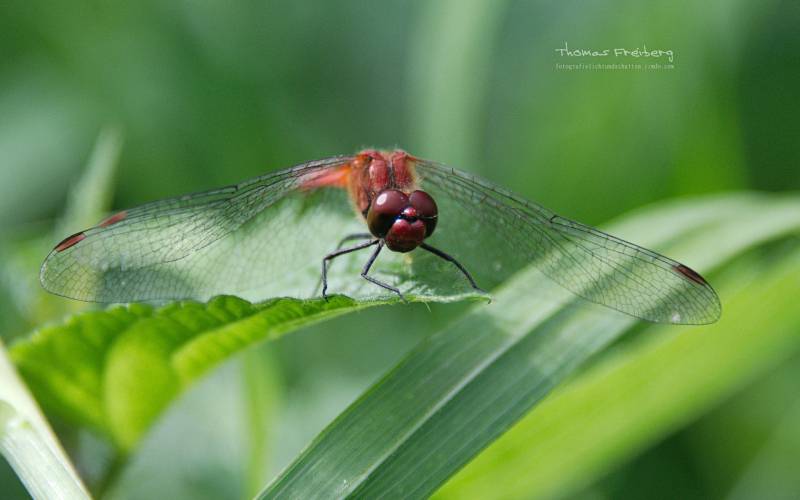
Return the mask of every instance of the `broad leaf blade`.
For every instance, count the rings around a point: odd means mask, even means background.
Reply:
[[[460,321],[429,339],[339,417],[261,496],[265,498],[284,497],[399,495],[406,497],[424,497],[501,434],[586,359],[610,343],[635,323],[633,319],[575,301],[530,269],[499,290],[491,307],[479,306]],[[638,241],[661,248],[668,241],[702,269],[719,266],[735,254],[758,243],[796,229],[800,207],[796,200],[768,202],[766,198],[742,196],[673,205],[651,215],[643,214],[620,225],[619,232],[636,231]],[[709,228],[717,241],[725,244],[712,254],[707,252]],[[554,304],[553,297],[559,297],[566,305]],[[535,300],[546,297],[549,301],[538,305]],[[741,224],[746,213],[747,225]]]
[[[293,299],[278,299],[259,304],[253,304],[235,297],[221,296],[206,304],[191,302],[175,303],[159,309],[139,304],[86,313],[72,318],[64,324],[45,328],[14,346],[11,352],[14,361],[39,401],[50,411],[108,437],[122,453],[130,451],[169,403],[190,384],[209,369],[253,343],[274,338],[306,325],[352,311],[386,302],[358,302],[339,296],[324,300],[301,301]]]

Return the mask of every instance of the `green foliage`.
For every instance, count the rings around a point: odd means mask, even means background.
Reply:
[[[511,425],[591,356],[599,351],[635,324],[631,318],[601,313],[566,298],[566,304],[541,304],[535,310],[530,308],[531,297],[559,297],[557,288],[531,270],[516,277],[499,290],[491,307],[476,306],[463,318],[423,343],[326,429],[304,453],[262,494],[263,498],[335,496],[369,497],[381,494],[418,498],[427,496]],[[665,239],[710,267],[719,267],[734,254],[797,229],[800,212],[798,200],[777,200],[771,203],[762,198],[741,197],[680,204],[627,220],[623,227],[635,227],[649,245]],[[699,347],[693,356],[676,364],[685,388],[696,387],[697,367],[712,363],[717,368],[707,382],[713,390],[699,393],[695,408],[711,406],[718,397],[739,385],[747,372],[730,373],[733,364],[754,345],[743,341],[730,351],[718,349],[716,343],[725,340],[727,328],[719,326],[702,336],[685,331],[683,337]],[[546,425],[529,432],[542,440],[561,435],[557,425],[587,428],[586,414],[596,412],[595,408],[572,404]],[[791,306],[797,283],[786,277],[786,269],[779,267],[772,274],[784,286],[776,291],[770,281],[748,301],[774,297],[773,307],[780,312]],[[783,318],[782,326],[761,339],[765,356],[752,357],[753,371],[792,344],[792,323]],[[651,372],[640,368],[652,364],[655,356],[664,370],[684,351],[683,340],[673,353],[656,354],[632,353],[627,361],[633,365],[624,376],[635,381]],[[640,399],[611,399],[615,391],[626,391],[618,379],[586,404],[605,408],[613,418],[627,411],[624,404],[639,405]],[[704,253],[706,237],[697,229],[715,227],[717,237],[729,239],[728,251],[715,254]],[[495,482],[496,474],[479,475],[488,485],[482,490],[456,490],[455,497],[492,495],[504,496]],[[643,409],[635,423],[648,431],[650,440],[666,430],[658,425],[660,414],[651,415]],[[739,336],[751,336],[762,315],[739,324]],[[553,474],[546,456],[540,469],[562,485],[572,478],[567,474]],[[552,462],[564,464],[576,447],[566,447]],[[600,456],[605,452],[599,441],[582,445]],[[525,459],[529,458],[524,440],[511,440]],[[510,496],[523,494],[539,481],[524,482],[527,489],[508,490]],[[753,209],[749,224],[742,225],[737,214]],[[675,386],[670,393],[674,399],[693,393]],[[682,406],[672,403],[664,411],[680,412]],[[503,455],[492,464],[502,469]],[[606,446],[618,446],[622,439],[614,439]],[[554,441],[547,449],[562,450]],[[600,434],[604,420],[595,421]],[[553,493],[544,485],[539,493]]]
[[[496,291],[492,305],[476,304],[465,315],[424,342],[324,431],[263,496],[368,495],[391,492],[418,497],[430,494],[542,400],[553,388],[636,323],[634,319],[577,300],[532,269],[522,271]],[[567,456],[554,455],[528,474],[533,479],[510,496],[538,487],[548,495],[562,490],[576,478],[584,482],[610,466],[728,394],[781,355],[792,351],[792,327],[800,318],[785,313],[794,294],[796,258],[770,263],[771,275],[757,289],[731,296],[733,329],[725,322],[697,333],[668,330],[652,334],[658,342],[643,343],[592,369],[514,428],[513,438],[502,439],[444,490],[443,495],[481,494],[492,488],[498,467],[527,468],[531,448],[543,456],[561,449],[552,441],[565,433],[585,442],[592,428],[607,439],[591,439],[573,476],[553,473],[553,466],[575,458],[575,445]],[[255,342],[273,339],[310,324],[373,305],[392,303],[398,300],[358,302],[338,295],[329,301],[278,299],[256,304],[224,295],[207,303],[181,302],[158,308],[137,304],[77,315],[62,325],[44,328],[12,348],[12,357],[39,401],[51,412],[108,438],[122,458],[131,454],[171,401],[211,368]],[[741,252],[799,229],[800,202],[793,198],[740,195],[669,204],[620,221],[612,230],[620,234],[635,233],[646,245],[671,248],[708,268],[718,268]],[[723,281],[722,293],[739,290],[753,277],[746,274]],[[642,405],[647,388],[661,384],[656,406]],[[753,328],[771,318],[777,322],[767,335],[752,337]],[[771,307],[748,319],[748,307],[761,300],[769,300]],[[707,253],[709,238],[726,242],[725,251]],[[752,351],[748,369],[731,370],[744,353]],[[734,330],[740,338],[726,350],[717,348]],[[585,413],[598,413],[597,405],[608,414],[585,424]],[[697,367],[714,367],[699,385]],[[613,433],[637,428],[623,439]],[[681,378],[669,374],[674,366]],[[529,307],[538,296],[536,309]]]
[[[726,314],[722,321],[710,327],[689,332],[655,326],[630,345],[624,346],[559,390],[535,411],[530,413],[451,480],[438,494],[438,498],[533,497],[551,497],[572,493],[663,436],[686,424],[763,373],[800,350],[800,308],[796,308],[796,297],[800,296],[800,256],[796,252],[771,263],[758,277],[747,271],[753,264],[735,266],[727,275],[722,289],[730,292],[726,294]]]
[[[236,297],[220,296],[205,304],[190,302],[175,303],[158,309],[137,304],[86,313],[72,318],[64,324],[45,328],[13,347],[11,354],[21,374],[25,377],[37,399],[52,412],[105,435],[122,454],[130,452],[168,404],[199,376],[233,354],[258,341],[272,339],[303,326],[378,302],[361,304],[340,296],[325,300],[300,301],[291,299],[278,299],[255,305]]]
[[[56,498],[66,498],[78,500],[89,498],[88,492],[27,389],[15,372],[6,354],[4,345],[0,341],[0,452],[12,466],[25,485],[30,495],[37,499]]]
[[[35,498],[89,498],[88,492],[38,407],[10,363],[4,345],[0,341],[0,450],[16,471],[30,494]],[[121,141],[119,134],[109,129],[99,136],[94,152],[84,175],[73,191],[73,195],[59,231],[69,231],[70,224],[79,227],[88,220],[97,218],[107,207],[111,181],[114,174]],[[34,275],[28,279],[20,278],[23,284],[15,283],[20,302],[25,302],[30,307],[42,308],[54,303],[53,297],[44,297],[38,290],[38,283],[33,285]],[[56,310],[68,310],[73,306],[62,304],[54,306]],[[9,259],[22,259],[24,254],[20,252],[10,255]],[[38,248],[38,242],[34,242],[32,248]]]
[[[106,126],[99,134],[92,153],[78,183],[71,188],[64,214],[60,218],[61,223],[56,231],[58,238],[62,238],[96,224],[109,209],[112,203],[113,186],[123,142],[121,131],[111,126]]]
[[[29,385],[54,422],[68,451],[89,484],[118,483],[117,496],[144,498],[177,490],[189,498],[233,497],[258,490],[286,464],[299,459],[274,487],[305,477],[301,465],[325,459],[320,443],[338,443],[332,454],[374,436],[364,460],[375,469],[340,466],[350,484],[336,483],[334,463],[319,480],[351,492],[412,482],[414,491],[430,491],[447,479],[441,497],[578,493],[595,498],[650,497],[653,484],[669,485],[698,497],[771,498],[796,492],[797,402],[798,349],[793,339],[796,266],[796,198],[729,194],[703,204],[679,199],[688,194],[750,189],[791,190],[800,188],[800,147],[787,124],[795,123],[800,99],[787,99],[800,80],[800,67],[787,63],[787,55],[799,51],[798,2],[676,1],[597,3],[552,2],[322,3],[285,2],[138,4],[135,13],[123,3],[82,4],[33,0],[0,5],[3,50],[0,116],[0,333],[7,342],[37,328],[39,334],[13,348],[35,359],[35,366],[18,359]],[[593,224],[658,199],[675,200],[631,225],[616,226],[621,236],[663,251],[701,270],[720,291],[724,312],[720,325],[693,329],[641,326],[605,350],[627,327],[615,323],[616,314],[577,303],[544,285],[524,303],[498,300],[466,312],[466,306],[388,307],[340,317],[248,352],[248,361],[210,370],[242,347],[307,323],[282,324],[265,305],[220,298],[220,305],[173,304],[162,310],[136,305],[61,319],[91,306],[43,294],[36,276],[43,257],[60,238],[100,219],[111,203],[119,210],[155,199],[221,186],[291,164],[370,146],[395,146],[481,174],[567,216]],[[676,68],[669,71],[558,71],[553,50],[567,41],[573,47],[641,46],[674,49]],[[392,394],[389,380],[410,388],[387,368],[425,336],[438,331],[395,370],[422,384],[410,361],[438,345],[440,357],[429,360],[430,378],[411,395],[428,398],[429,408]],[[317,279],[319,250],[336,244],[333,226],[297,229],[290,235],[308,246],[290,256],[315,268],[302,285]],[[407,435],[380,441],[380,426],[360,419],[378,395],[384,412],[392,403]],[[93,174],[75,182],[98,133],[108,122],[121,124],[126,144],[117,176],[113,170],[120,142],[112,131],[95,146]],[[264,378],[287,399],[270,402],[279,418],[264,417],[256,381],[266,358],[275,361]],[[229,373],[249,381],[248,405],[225,407]],[[455,364],[469,356],[476,375],[457,387],[433,374],[457,374]],[[355,259],[335,265],[336,291],[350,294]],[[297,456],[328,421],[366,390],[360,403],[337,420],[306,455]],[[178,397],[203,372],[210,379],[188,411]],[[778,395],[716,406],[756,377],[759,384],[743,391]],[[1,496],[17,499],[12,473],[0,463]],[[54,480],[39,457],[27,456],[40,486]],[[225,456],[239,453],[247,477],[227,476]],[[12,404],[11,416],[17,444],[31,437]],[[514,360],[537,371],[519,377],[496,370]],[[559,362],[580,363],[579,347],[597,353],[575,373]],[[254,448],[239,451],[229,427],[236,427]],[[112,455],[88,438],[87,428],[112,445]],[[529,412],[524,411],[560,380],[562,385]],[[300,301],[288,307],[329,319]],[[680,236],[668,242],[652,235],[677,229]],[[269,332],[236,333],[248,322]],[[451,440],[466,435],[465,448],[454,451]],[[213,424],[214,446],[193,448],[211,434]],[[506,425],[513,429],[478,453]],[[507,349],[494,335],[511,331]],[[454,387],[452,401],[427,389],[442,391]],[[344,422],[352,422],[352,441],[345,441]],[[2,389],[22,389],[4,377],[0,383]],[[449,480],[449,471],[476,457]],[[262,313],[277,322],[260,326]],[[664,496],[687,497],[665,487]],[[107,458],[117,472],[102,470]]]

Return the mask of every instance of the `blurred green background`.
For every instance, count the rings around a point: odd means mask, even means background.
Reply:
[[[52,230],[102,128],[118,126],[124,137],[112,205],[117,208],[230,183],[315,158],[352,152],[366,146],[399,147],[482,175],[567,216],[595,225],[650,202],[692,194],[750,189],[779,191],[800,189],[799,112],[800,3],[790,1],[524,2],[520,1],[350,2],[51,2],[14,0],[0,4],[0,333],[7,342],[64,313],[64,306],[44,305],[37,289],[36,270],[50,245],[64,236]],[[148,439],[119,485],[124,497],[236,498],[246,494],[247,418],[253,387],[246,374],[257,366],[267,383],[256,390],[272,395],[262,423],[271,430],[264,477],[272,477],[340,411],[415,344],[464,308],[451,306],[375,309],[302,331],[227,363],[182,398]],[[800,360],[794,359],[716,409],[667,438],[581,493],[582,498],[651,498],[654,489],[671,498],[723,497],[748,487],[748,469],[795,393]],[[555,64],[567,62],[555,52],[567,42],[571,48],[656,47],[676,53],[673,70],[562,71]],[[85,476],[100,466],[104,450],[90,435],[63,435]],[[27,497],[6,463],[1,463],[0,484],[3,499]]]

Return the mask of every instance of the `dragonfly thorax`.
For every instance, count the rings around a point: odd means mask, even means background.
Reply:
[[[373,200],[367,213],[367,221],[370,232],[376,237],[384,239],[387,247],[391,250],[399,252],[408,252],[419,246],[422,241],[431,235],[436,227],[438,212],[436,204],[432,197],[423,191],[416,190],[407,195],[401,191],[393,189],[387,189],[379,193]]]

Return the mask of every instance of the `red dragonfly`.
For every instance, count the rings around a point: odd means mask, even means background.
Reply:
[[[278,295],[308,296],[309,275],[322,259],[322,295],[327,297],[329,263],[340,256],[375,247],[360,272],[362,278],[402,298],[408,292],[422,297],[467,290],[482,292],[478,284],[490,289],[530,263],[573,294],[638,318],[656,322],[700,325],[716,321],[722,312],[719,298],[707,281],[691,268],[664,256],[556,214],[473,175],[399,151],[366,150],[356,154],[313,161],[216,190],[153,202],[115,214],[91,228],[68,237],[55,246],[42,265],[40,277],[44,287],[52,293],[85,301],[106,302],[148,301],[191,298],[203,300],[224,292],[255,299]],[[384,247],[399,256],[379,278],[370,273]],[[311,242],[328,241],[332,238],[342,238],[338,248],[322,256]],[[358,286],[343,282],[335,288],[353,295],[364,294]],[[359,239],[363,242],[341,249],[345,242]]]

